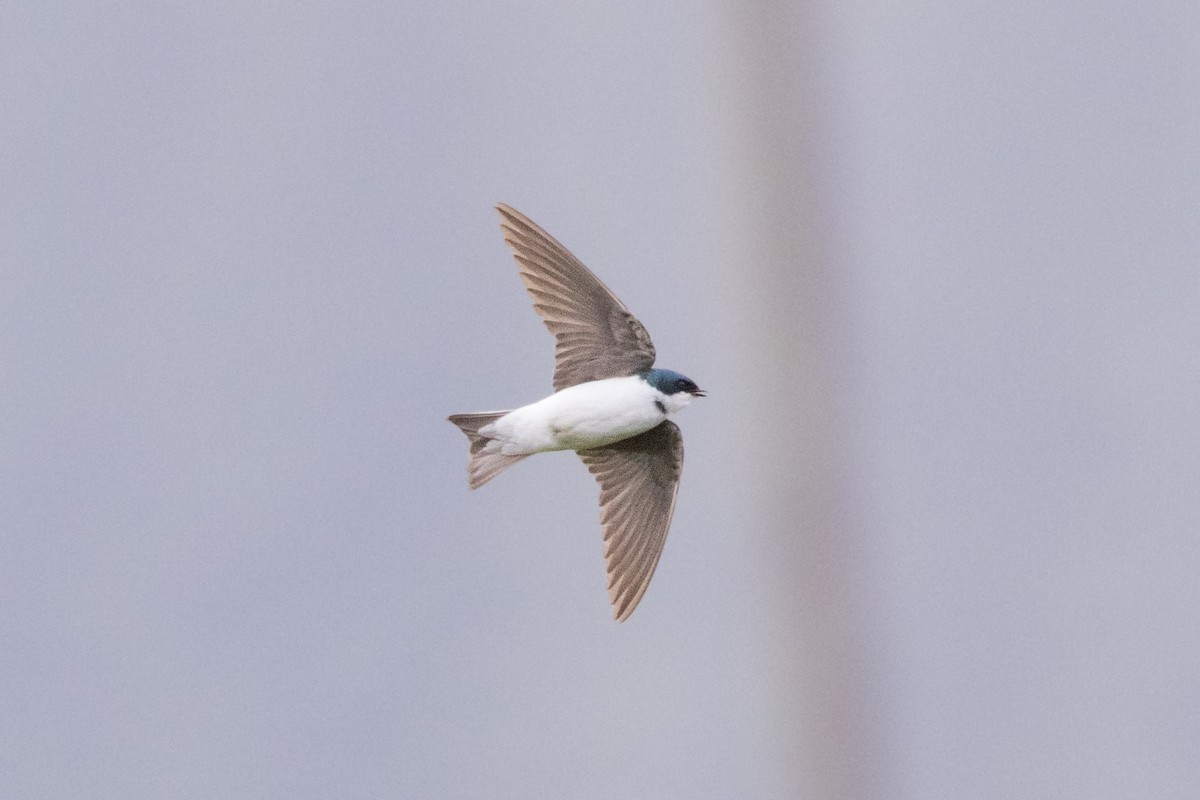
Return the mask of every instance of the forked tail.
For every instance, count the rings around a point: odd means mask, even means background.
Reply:
[[[480,433],[480,429],[510,412],[507,411],[468,413],[450,415],[449,419],[468,437],[470,444],[468,469],[470,489],[478,488],[512,465],[525,458],[528,454],[514,455],[506,455],[500,452],[501,442]]]

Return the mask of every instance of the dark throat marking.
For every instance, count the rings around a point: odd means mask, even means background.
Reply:
[[[655,399],[655,404],[660,413],[666,414],[666,410],[665,405],[660,401],[662,400]]]

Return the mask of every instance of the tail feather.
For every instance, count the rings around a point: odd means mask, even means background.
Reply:
[[[474,489],[483,485],[512,465],[525,458],[528,454],[514,455],[506,455],[498,452],[499,442],[480,433],[480,429],[510,412],[507,411],[468,413],[450,415],[448,419],[457,426],[468,438],[470,443],[468,470],[470,488]]]

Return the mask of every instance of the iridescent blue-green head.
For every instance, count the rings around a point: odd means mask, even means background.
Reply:
[[[705,396],[705,392],[697,386],[697,384],[682,374],[667,369],[652,369],[640,374],[646,382],[659,391],[668,396],[672,396],[681,393],[685,393],[692,396],[701,397]]]

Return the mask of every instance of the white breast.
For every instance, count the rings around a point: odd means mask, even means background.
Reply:
[[[595,381],[566,388],[542,400],[515,410],[480,432],[503,441],[502,452],[513,455],[555,450],[580,450],[603,446],[639,434],[660,424],[666,417],[665,397],[639,377],[633,376]]]

